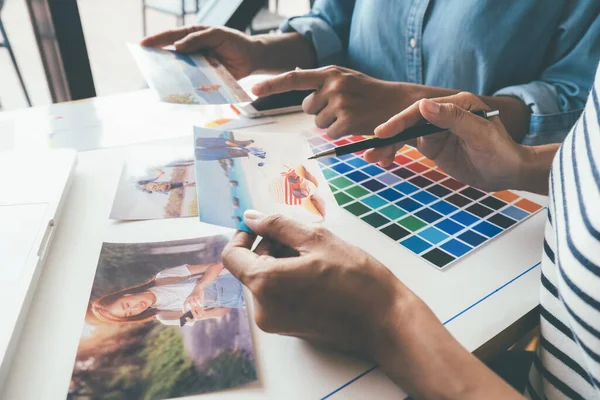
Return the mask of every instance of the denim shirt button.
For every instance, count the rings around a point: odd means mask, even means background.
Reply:
[[[417,43],[416,44],[416,40],[414,37],[410,39],[409,42],[410,47],[414,49],[416,47]]]

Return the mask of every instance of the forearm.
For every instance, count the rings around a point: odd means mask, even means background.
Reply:
[[[307,69],[316,67],[317,63],[314,49],[312,44],[298,33],[284,33],[276,35],[263,35],[257,36],[255,44],[257,48],[255,53],[257,56],[254,62],[255,69],[253,73],[278,73],[290,70],[299,67],[303,69]]]
[[[214,281],[219,274],[223,269],[223,265],[220,263],[214,263],[216,264],[211,264],[189,265],[188,268],[193,275],[201,273],[205,273],[204,274],[198,283],[199,286],[204,285],[213,281]]]
[[[378,340],[382,344],[375,352],[375,357],[384,373],[415,398],[432,399],[518,399],[522,397],[456,341],[421,300],[412,295],[412,299],[401,302],[386,328],[388,337]]]
[[[544,195],[548,195],[549,185],[549,176],[553,160],[561,144],[549,144],[540,146],[523,146],[523,151],[521,171],[517,180],[515,189],[527,191]]]

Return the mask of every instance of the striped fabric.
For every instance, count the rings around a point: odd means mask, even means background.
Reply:
[[[293,190],[292,185],[288,182],[287,177],[284,173],[282,176],[273,180],[270,185],[270,189],[269,190],[271,195],[275,201],[281,204],[292,205],[302,205],[302,199],[293,195]]]
[[[550,181],[550,204],[543,248],[541,287],[541,338],[525,394],[531,399],[589,399],[600,398],[600,103],[599,99],[600,83],[600,67],[584,112],[561,147],[554,161]]]
[[[285,193],[285,204],[292,205],[301,205],[302,199],[298,197],[294,196],[293,191],[294,187],[298,187],[291,184],[288,177],[292,176],[293,177],[297,177],[295,171],[289,168],[288,172],[282,173],[284,179]]]

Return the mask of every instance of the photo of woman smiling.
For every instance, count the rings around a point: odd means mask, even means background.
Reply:
[[[106,295],[95,301],[92,305],[91,310],[98,319],[104,322],[117,323],[139,323],[155,319],[166,325],[179,325],[180,318],[189,311],[193,316],[187,318],[186,325],[193,325],[195,321],[213,318],[218,318],[228,314],[232,308],[244,308],[243,292],[241,283],[229,273],[223,270],[222,263],[192,265],[188,264],[164,269],[147,282]]]
[[[257,380],[253,343],[241,283],[222,266],[221,254],[229,239],[229,234],[165,241],[123,242],[104,242],[101,248],[73,370],[68,398],[80,398],[83,392],[90,399],[169,399],[222,390]]]

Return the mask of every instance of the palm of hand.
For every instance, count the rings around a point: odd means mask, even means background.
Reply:
[[[516,144],[510,140],[490,132],[482,132],[480,140],[467,143],[452,133],[442,133],[418,139],[417,147],[421,153],[432,160],[445,172],[465,184],[489,191],[505,189],[512,186],[512,181],[516,175],[519,164],[515,151]]]

